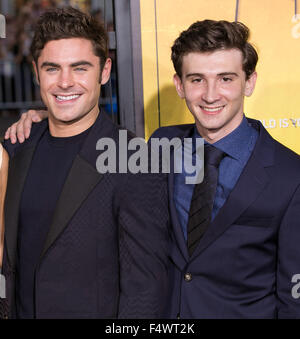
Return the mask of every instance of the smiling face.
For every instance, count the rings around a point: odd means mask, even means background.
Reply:
[[[236,49],[230,49],[228,50],[218,50],[213,52],[203,53],[189,53],[183,57],[182,66],[182,75],[181,79],[177,74],[174,77],[174,82],[179,96],[185,100],[188,107],[195,119],[197,128],[201,136],[211,143],[218,141],[238,127],[242,120],[243,114],[244,96],[250,96],[254,89],[257,76],[255,72],[246,81],[246,75],[242,68],[242,52]]]
[[[89,128],[95,121],[99,113],[98,103],[100,92],[101,84],[105,84],[109,79],[111,67],[111,60],[107,59],[102,71],[101,80],[100,77],[100,62],[99,57],[94,54],[93,47],[91,41],[81,38],[72,38],[49,41],[44,47],[38,59],[38,65],[33,64],[37,78],[40,84],[41,97],[49,112],[49,125],[50,133],[54,136],[70,136],[78,134]]]

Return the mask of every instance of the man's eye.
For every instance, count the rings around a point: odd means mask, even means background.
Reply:
[[[222,80],[224,82],[228,82],[232,81],[232,78],[227,77],[223,77]]]
[[[200,78],[195,78],[197,79],[192,79],[192,83],[198,83],[202,81],[202,79]]]
[[[85,72],[87,69],[86,68],[78,67],[74,69],[76,70],[74,71]]]
[[[45,70],[48,72],[53,72],[57,70],[58,69],[54,67],[50,67]]]

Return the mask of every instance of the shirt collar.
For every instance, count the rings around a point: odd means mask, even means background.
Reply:
[[[224,137],[213,144],[213,146],[221,150],[231,157],[237,160],[243,160],[243,156],[249,149],[256,132],[251,126],[248,122],[245,116],[244,116],[242,121],[238,127],[229,134]],[[194,134],[193,138],[201,137],[197,130],[196,125],[195,124]],[[205,141],[204,139],[204,144],[209,144]]]

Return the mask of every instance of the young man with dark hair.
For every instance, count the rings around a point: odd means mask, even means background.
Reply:
[[[171,317],[194,318],[291,318],[300,317],[300,293],[296,291],[299,278],[300,240],[300,157],[273,139],[259,121],[246,118],[244,114],[244,97],[252,95],[257,77],[255,70],[258,57],[255,50],[248,41],[249,29],[240,22],[204,20],[193,24],[177,38],[172,47],[172,60],[176,71],[174,81],[178,95],[184,100],[195,119],[195,124],[159,128],[152,137],[204,138],[204,179],[202,183],[194,185],[185,184],[185,173],[169,174],[170,209],[173,227],[171,285],[167,314]]]
[[[107,82],[110,75],[111,61],[107,56],[107,38],[105,30],[95,19],[73,8],[64,8],[45,13],[38,22],[31,49],[34,60],[33,64],[36,77],[40,85],[41,96],[48,110],[48,119],[33,127],[30,138],[23,144],[4,143],[10,158],[10,163],[5,212],[5,244],[2,273],[6,279],[6,299],[0,299],[3,318],[154,318],[162,316],[166,298],[168,259],[168,221],[166,185],[165,179],[161,175],[123,173],[99,173],[96,168],[96,161],[101,152],[96,151],[96,144],[100,138],[110,138],[118,146],[120,128],[114,125],[104,112],[99,112],[98,104],[101,86]],[[134,135],[128,134],[128,140],[132,139]]]
[[[204,20],[193,24],[176,39],[172,48],[172,60],[176,71],[174,82],[179,96],[184,99],[195,120],[195,124],[164,127],[157,130],[151,138],[204,138],[204,182],[195,185],[185,184],[186,173],[170,173],[169,178],[169,197],[172,225],[172,236],[170,284],[166,316],[174,318],[300,318],[299,260],[300,256],[300,157],[273,139],[259,121],[244,117],[244,96],[251,96],[255,86],[257,75],[255,71],[258,58],[255,49],[248,41],[249,29],[240,22]],[[20,137],[31,124],[32,111],[28,118],[26,114],[7,134],[14,138],[17,130]]]

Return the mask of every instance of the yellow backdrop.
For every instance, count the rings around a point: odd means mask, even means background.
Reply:
[[[240,0],[238,8],[238,20],[246,24],[251,30],[251,42],[256,46],[259,56],[259,60],[257,68],[258,78],[255,92],[250,98],[246,98],[245,110],[246,116],[261,120],[272,136],[293,150],[300,154],[300,69],[299,65],[300,45],[300,14],[295,16],[295,0]],[[141,0],[141,19],[145,119],[145,135],[147,139],[157,127],[162,126],[193,122],[193,118],[186,107],[184,102],[177,95],[172,80],[174,71],[170,57],[170,48],[180,32],[188,28],[190,24],[198,20],[209,19],[235,21],[237,0]]]

